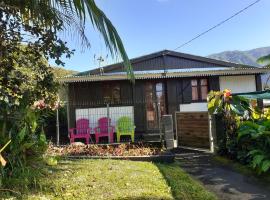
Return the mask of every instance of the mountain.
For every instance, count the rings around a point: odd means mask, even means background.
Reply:
[[[244,51],[236,51],[238,50],[232,51],[226,51],[219,53],[214,54],[207,56],[210,58],[221,60],[238,63],[243,64],[245,64],[255,66],[260,66],[256,61],[258,58],[266,55],[270,54],[270,47],[261,47],[263,48],[258,48],[250,50]]]
[[[237,63],[250,65],[259,67],[260,65],[256,62],[258,58],[263,57],[261,56],[269,55],[270,53],[270,47],[261,47],[263,48],[258,48],[250,50],[244,51],[236,51],[238,50],[232,51],[226,51],[219,53],[214,54],[207,56],[210,58],[226,61]],[[268,80],[270,74],[261,75],[263,88],[270,88],[270,83]]]

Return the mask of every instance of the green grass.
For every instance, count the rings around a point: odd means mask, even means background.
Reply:
[[[167,181],[168,185],[170,185],[172,193],[175,199],[194,200],[213,200],[218,198],[212,193],[208,191],[202,186],[200,182],[194,180],[178,166],[180,165],[176,163],[174,164],[167,165],[165,164],[157,164],[158,167],[161,172]]]
[[[200,200],[215,199],[214,195],[206,191],[200,183],[195,181],[175,164],[155,164],[148,162],[140,162],[120,160],[76,160],[74,161],[61,161],[58,165],[51,168],[48,176],[42,178],[39,189],[24,192],[22,199],[34,200],[43,199],[41,200],[52,199],[56,200],[95,199],[128,199],[132,200],[147,199],[161,200],[180,199],[187,200],[191,199]]]

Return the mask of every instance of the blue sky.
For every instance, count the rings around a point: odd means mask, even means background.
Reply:
[[[97,5],[103,10],[113,23],[121,37],[129,57],[131,58],[158,51],[165,49],[174,49],[178,46],[214,25],[255,1],[256,0],[96,0]],[[217,28],[186,46],[177,51],[198,55],[205,56],[210,54],[228,50],[246,50],[259,47],[270,46],[270,0],[261,0],[261,1],[228,22]],[[92,69],[98,66],[98,62],[94,59],[94,55],[106,57],[108,52],[99,33],[93,29],[90,23],[87,26],[87,35],[90,39],[92,47],[89,49],[82,51],[80,45],[75,38],[64,37],[70,47],[76,49],[75,55],[69,59],[65,59],[66,64],[64,68],[82,71]],[[101,64],[104,65],[109,64],[118,60],[110,57]]]

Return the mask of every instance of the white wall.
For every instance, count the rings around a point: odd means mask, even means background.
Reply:
[[[180,104],[180,112],[195,112],[206,111],[206,112],[208,111],[207,104],[206,102],[201,102],[203,103],[196,103],[184,104]]]
[[[107,117],[107,108],[105,107],[101,107],[103,108],[92,108],[80,109],[76,109],[75,114],[76,112],[76,120],[83,118],[89,120],[89,125],[92,129],[92,134],[93,132],[93,128],[97,127],[98,125],[98,119],[102,118],[103,117]],[[115,126],[118,119],[123,116],[127,116],[131,118],[134,123],[134,110],[133,106],[122,106],[120,107],[110,107],[110,113],[111,123],[114,127]]]
[[[256,91],[256,86],[255,75],[243,75],[241,76],[220,76],[219,78],[220,86],[220,90],[222,91],[225,89],[229,89],[234,93],[251,92]]]

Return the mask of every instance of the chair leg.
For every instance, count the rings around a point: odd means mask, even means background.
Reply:
[[[118,134],[117,135],[117,142],[120,143],[120,136],[122,135]]]
[[[131,134],[131,141],[134,142],[134,134]]]
[[[85,138],[86,142],[86,145],[90,144],[89,143],[89,137],[87,137]]]
[[[114,143],[114,141],[113,134],[110,134],[110,143]]]
[[[96,142],[97,145],[99,142],[99,137],[97,136],[95,136]]]
[[[74,138],[70,138],[70,143],[74,143]]]

